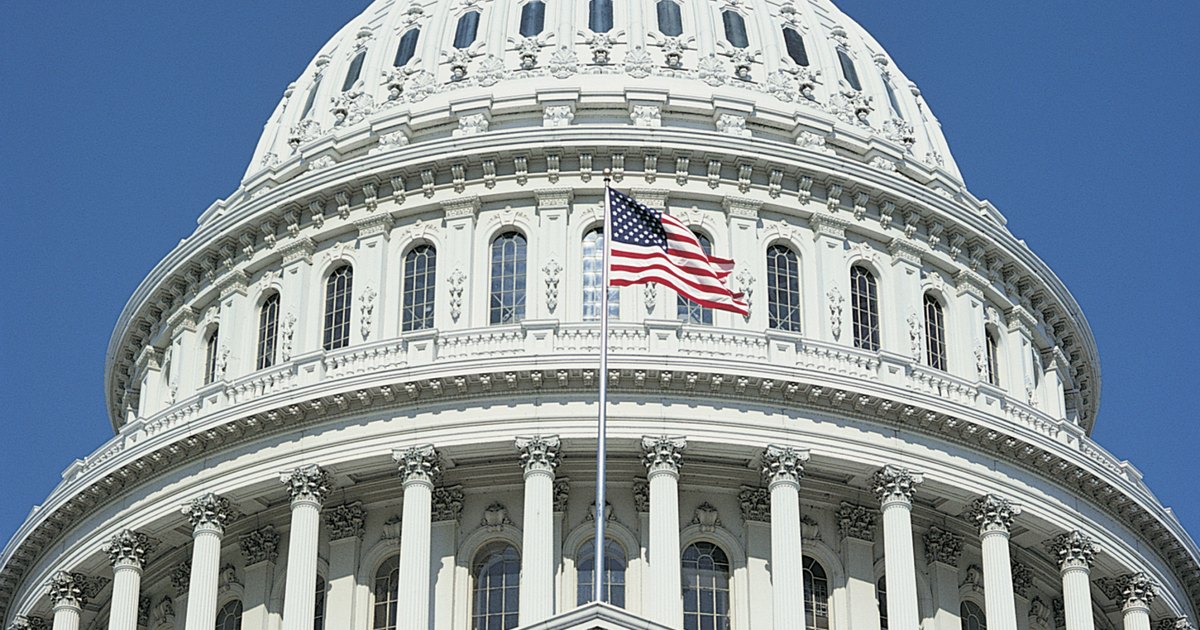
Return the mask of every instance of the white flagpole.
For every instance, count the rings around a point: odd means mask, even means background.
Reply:
[[[604,185],[603,261],[601,291],[600,365],[598,411],[598,437],[594,550],[593,601],[603,601],[603,582],[605,559],[606,463],[606,420],[608,363],[608,336],[610,253],[612,232],[611,227],[611,212],[610,179],[606,175]]]

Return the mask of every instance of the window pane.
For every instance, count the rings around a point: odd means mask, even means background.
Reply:
[[[710,542],[696,542],[685,549],[682,562],[682,579],[684,591],[684,628],[726,630],[729,626],[729,586],[730,564],[724,551]]]
[[[206,352],[204,376],[204,383],[209,384],[215,381],[217,376],[217,366],[219,350],[219,329],[213,329],[206,341]]]
[[[487,546],[478,555],[473,568],[474,585],[473,591],[472,630],[508,630],[516,627],[518,618],[520,558],[515,548],[507,543],[499,542]]]
[[[813,558],[804,555],[803,560],[803,586],[805,613],[807,628],[815,630],[823,630],[829,628],[829,592],[827,575],[822,565]]]
[[[421,245],[411,249],[405,257],[403,279],[402,331],[429,329],[434,326],[436,251],[431,245]]]
[[[351,63],[342,87],[343,92],[350,90],[359,79],[366,52],[364,49],[358,53],[353,59]]]
[[[843,50],[839,49],[837,52],[844,78],[853,89],[857,91],[862,89],[854,64],[847,53]]]
[[[934,369],[947,370],[946,336],[943,306],[933,295],[925,294],[924,299],[926,346],[926,357],[928,365]]]
[[[382,563],[376,573],[374,584],[375,602],[372,630],[396,630],[397,621],[396,616],[398,592],[399,562],[399,556],[393,556]]]
[[[787,52],[790,58],[797,64],[803,66],[808,66],[809,62],[805,46],[801,34],[796,30],[786,26],[783,30],[783,36]]]
[[[767,250],[768,309],[769,328],[800,332],[800,296],[798,259],[794,251],[784,245],[774,245]]]
[[[987,377],[989,384],[996,386],[1000,386],[999,371],[998,344],[996,337],[993,333],[989,332],[986,335],[986,343]]]
[[[668,36],[675,37],[681,35],[683,31],[680,6],[673,0],[658,0],[656,7],[657,11],[658,28],[661,33]]]
[[[583,306],[582,317],[584,321],[599,321],[601,312],[601,293],[603,282],[603,261],[604,241],[602,229],[597,228],[588,232],[584,239],[582,246],[583,254],[582,266],[583,294]],[[608,310],[610,319],[619,318],[619,290],[611,286],[608,291]]]
[[[704,307],[682,296],[677,296],[677,318],[685,322],[709,325],[713,324],[713,312],[711,308]],[[696,237],[704,253],[711,256],[712,252],[712,243],[708,237],[696,232]]]
[[[419,27],[408,30],[401,38],[394,61],[394,65],[398,67],[406,65],[412,59],[415,54],[420,31]]]
[[[502,235],[494,240],[491,247],[490,299],[489,303],[490,323],[497,324],[515,323],[523,320],[525,309],[526,240],[521,233],[511,232]]]
[[[352,289],[352,269],[349,265],[345,265],[332,272],[326,282],[325,309],[323,336],[323,349],[328,350],[334,350],[344,347],[349,344],[350,330],[350,316]]]
[[[313,107],[321,82],[321,77],[318,77],[314,82],[310,90],[300,117],[302,119],[307,118]]]
[[[890,82],[887,77],[883,77],[883,81],[888,99],[890,108],[892,113],[895,117],[900,117],[902,116],[899,104],[894,90]]]
[[[613,540],[606,540],[605,549],[605,562],[602,574],[603,578],[602,600],[617,607],[624,607],[625,597],[625,577],[626,561],[624,549]],[[593,593],[595,557],[594,539],[585,543],[580,549],[576,557],[578,591],[577,604],[582,605],[592,601]]]
[[[256,368],[263,369],[274,365],[277,341],[280,297],[277,292],[266,299],[260,308],[259,335],[257,351]]]
[[[477,32],[480,15],[479,11],[471,11],[461,16],[458,21],[453,44],[455,48],[462,49],[466,48],[475,42],[477,36]]]
[[[613,9],[612,0],[589,0],[589,19],[588,24],[590,30],[597,33],[610,31],[613,26]]]
[[[878,351],[880,347],[879,314],[878,307],[877,281],[871,272],[860,266],[854,266],[851,270],[851,307],[853,318],[854,337],[855,347],[871,351]]]
[[[733,46],[739,48],[747,48],[749,45],[744,18],[736,12],[731,10],[727,10],[722,12],[726,40]]]
[[[544,30],[545,10],[546,4],[541,0],[531,0],[522,7],[519,29],[520,36],[531,37],[538,35]]]

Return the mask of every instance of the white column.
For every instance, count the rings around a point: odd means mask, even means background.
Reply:
[[[153,551],[154,544],[147,535],[127,529],[119,532],[102,549],[109,555],[114,574],[108,630],[136,630],[137,626],[141,578],[147,555]]]
[[[245,588],[243,595],[243,612],[240,630],[267,630],[268,626],[270,594],[272,589],[280,537],[271,524],[239,536],[239,544],[244,561]]]
[[[799,496],[799,482],[803,474],[804,463],[809,459],[809,450],[773,445],[769,445],[763,453],[763,475],[768,484],[771,508],[771,568],[774,629],[804,628],[803,561],[801,538]]]
[[[837,511],[839,531],[842,538],[843,554],[846,567],[847,596],[849,617],[847,627],[864,630],[879,630],[880,625],[879,606],[876,595],[876,583],[874,567],[874,534],[878,513],[873,509],[843,501]]]
[[[916,587],[911,516],[912,498],[916,485],[922,481],[922,475],[894,465],[886,465],[872,476],[872,489],[881,502],[884,532],[886,584],[889,627],[899,630],[916,630],[920,625]]]
[[[281,481],[287,485],[291,498],[291,521],[287,562],[282,626],[284,630],[312,630],[314,619],[321,503],[331,490],[331,479],[328,473],[317,465],[304,465],[281,475]]]
[[[923,537],[926,557],[930,570],[934,603],[933,627],[929,630],[961,630],[958,567],[963,541],[962,537],[933,525]]]
[[[983,561],[985,608],[989,628],[997,630],[1017,630],[1014,593],[1012,581],[1011,561],[1009,545],[1010,531],[1014,517],[1022,510],[1003,497],[989,494],[975,500],[969,510],[969,516],[979,528]]]
[[[59,571],[53,575],[46,587],[46,592],[52,603],[53,617],[53,630],[78,630],[80,626],[80,619],[82,608],[93,594],[98,584],[82,574]]]
[[[652,620],[669,627],[681,627],[683,623],[678,491],[679,469],[686,441],[683,437],[647,436],[642,439],[644,462],[647,466],[650,499],[649,540],[649,592],[647,616]]]
[[[435,630],[454,630],[454,597],[455,573],[458,567],[456,557],[459,526],[464,496],[460,486],[439,486],[433,490],[432,507],[431,555],[432,559],[431,573],[433,581],[431,597],[433,613],[432,626]]]
[[[429,630],[429,607],[431,547],[431,505],[433,482],[440,474],[439,456],[433,446],[427,444],[394,451],[393,458],[399,464],[404,493],[399,567],[398,610],[405,612],[398,621],[398,630]]]
[[[1063,585],[1063,598],[1065,623],[1066,630],[1094,630],[1089,573],[1096,551],[1094,544],[1089,537],[1078,531],[1072,531],[1055,537],[1050,546],[1050,551],[1058,557]]]
[[[515,447],[519,450],[524,473],[525,487],[519,617],[519,623],[522,627],[542,621],[552,616],[554,609],[554,568],[553,539],[554,534],[553,501],[554,469],[558,466],[560,441],[557,436],[517,437]],[[598,557],[602,558],[603,546],[598,544]]]
[[[215,625],[222,536],[225,528],[238,515],[229,500],[209,492],[182,507],[182,512],[187,515],[193,527],[193,550],[188,591],[188,602],[186,615],[185,630],[211,630]]]
[[[357,627],[354,619],[355,615],[354,596],[362,537],[365,532],[366,512],[359,501],[332,507],[326,513],[325,519],[330,542],[329,573],[326,580],[329,586],[326,605],[326,618],[341,620],[347,628]]]
[[[1118,576],[1117,585],[1121,590],[1123,630],[1150,630],[1149,606],[1157,596],[1157,586],[1146,573],[1139,572]]]

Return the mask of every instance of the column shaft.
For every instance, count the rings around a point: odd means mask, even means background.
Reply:
[[[138,618],[138,603],[140,592],[140,584],[142,569],[137,563],[129,561],[123,561],[114,566],[114,573],[112,597],[109,617],[108,630],[136,630]]]
[[[678,473],[674,470],[653,470],[648,474],[650,497],[650,603],[649,618],[669,627],[679,627],[683,624],[678,492]]]
[[[1148,606],[1139,604],[1137,605],[1128,605],[1124,606],[1122,614],[1123,626],[1123,630],[1151,630]]]
[[[1064,613],[1067,630],[1095,630],[1090,594],[1089,568],[1085,566],[1066,566],[1062,570]]]
[[[1009,540],[1009,532],[1005,530],[995,529],[983,533],[981,537],[983,564],[986,614],[989,628],[996,630],[1017,630],[1014,594],[1012,580]]]
[[[524,519],[519,624],[523,626],[545,620],[553,614],[553,470],[528,470],[525,475]],[[603,545],[597,551],[597,561],[602,562]]]
[[[192,561],[188,594],[185,630],[210,630],[215,627],[222,531],[220,527],[207,524],[196,525],[194,532]]]
[[[52,630],[79,630],[81,609],[77,604],[64,602],[54,606],[53,611],[53,621]]]
[[[314,621],[320,518],[320,502],[310,498],[297,498],[292,501],[291,523],[286,571],[283,616],[283,630],[312,630]]]
[[[803,560],[800,529],[799,484],[793,481],[774,481],[769,488],[771,495],[771,564],[774,618],[774,629],[804,628]]]
[[[911,517],[911,504],[908,500],[890,499],[883,502],[882,511],[885,550],[885,562],[888,616],[889,627],[906,630],[914,630],[919,627]]]
[[[431,543],[431,497],[433,485],[426,477],[409,478],[404,483],[404,491],[401,541],[400,545],[398,610],[403,611],[398,622],[402,630],[428,630],[429,620],[430,559]]]

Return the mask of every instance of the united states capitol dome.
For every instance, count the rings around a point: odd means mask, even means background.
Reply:
[[[1009,230],[1000,211],[968,191],[925,99],[873,38],[827,0],[378,0],[334,35],[290,86],[268,121],[242,181],[151,269],[122,310],[108,348],[104,380],[113,438],[73,464],[0,553],[0,619],[9,629],[204,630],[974,630],[1187,630],[1200,607],[1200,549],[1131,465],[1092,440],[1102,380],[1095,340],[1078,303],[1054,272]],[[685,225],[709,255],[734,260],[727,282],[749,305],[747,316],[708,308],[655,284],[606,288],[602,281],[606,182]],[[597,503],[598,384],[608,383],[606,502]],[[590,601],[598,564],[603,603]],[[597,519],[607,524],[604,545],[594,543]]]

